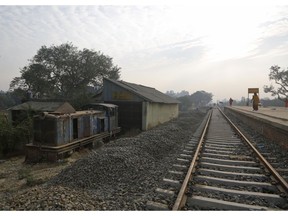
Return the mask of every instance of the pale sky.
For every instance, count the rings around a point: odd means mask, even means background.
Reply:
[[[269,68],[276,64],[285,70],[288,66],[288,2],[275,0],[269,1],[258,0],[244,1],[207,0],[191,1],[131,1],[77,1],[4,1],[0,0],[0,90],[7,91],[10,83],[14,77],[20,76],[20,69],[27,65],[42,45],[50,46],[69,42],[81,49],[86,48],[101,52],[113,58],[113,63],[121,68],[121,80],[152,87],[164,93],[168,90],[179,92],[186,89],[191,94],[200,89],[213,94],[214,101],[232,98],[238,100],[243,96],[247,97],[247,88],[260,88],[260,97],[266,97],[271,95],[263,92],[263,85],[270,85],[269,76]],[[42,2],[46,5],[34,5]]]

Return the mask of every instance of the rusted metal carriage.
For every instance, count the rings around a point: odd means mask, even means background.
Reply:
[[[120,131],[120,127],[118,127],[117,112],[117,106],[110,104],[99,104],[95,107],[100,110],[94,110],[95,108],[87,110],[79,111],[70,114],[52,113],[45,112],[40,115],[35,116],[33,120],[33,142],[26,145],[26,161],[33,162],[42,160],[49,161],[56,161],[72,151],[83,146],[97,142],[98,140],[102,140],[113,136]]]

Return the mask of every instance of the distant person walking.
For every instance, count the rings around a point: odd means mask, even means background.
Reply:
[[[257,93],[254,93],[253,97],[252,98],[253,107],[253,111],[258,111],[258,106],[260,101],[258,96]]]
[[[234,99],[230,98],[229,101],[230,106],[232,106],[233,100]]]

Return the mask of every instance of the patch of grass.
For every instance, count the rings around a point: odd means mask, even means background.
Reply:
[[[26,179],[26,185],[29,186],[33,186],[41,184],[45,182],[46,181],[42,179],[38,179],[36,178],[32,175],[30,170],[26,169],[22,169],[18,171],[18,178],[19,180]]]
[[[41,184],[45,182],[43,179],[36,179],[32,176],[30,176],[32,175],[28,176],[26,180],[27,180],[26,184],[28,185],[26,186],[33,186]]]
[[[18,172],[18,179],[21,180],[25,178],[29,178],[27,177],[31,176],[31,172],[27,169],[20,169]]]

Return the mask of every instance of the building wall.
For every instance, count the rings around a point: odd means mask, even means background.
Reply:
[[[103,98],[104,101],[120,101],[141,102],[143,99],[127,90],[112,83],[104,79]]]
[[[179,104],[171,104],[155,103],[143,102],[143,113],[142,130],[147,130],[158,125],[171,120],[178,117],[179,112],[178,105]]]
[[[56,145],[60,145],[62,144],[69,143],[71,140],[71,132],[70,128],[71,126],[70,124],[71,120],[69,116],[64,117],[60,118],[57,121],[57,129],[56,127],[57,133],[57,140]],[[45,124],[44,121],[43,124]]]

